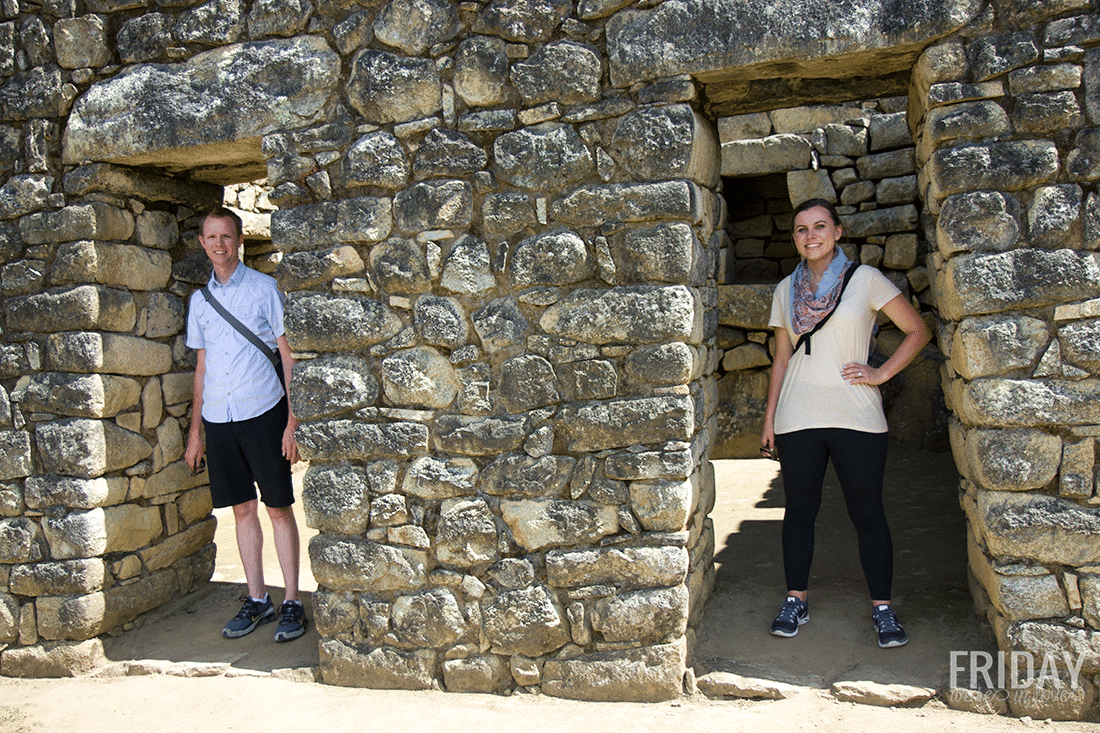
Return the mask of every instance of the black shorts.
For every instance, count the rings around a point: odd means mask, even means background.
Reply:
[[[289,507],[294,501],[290,463],[282,454],[282,440],[289,414],[285,395],[276,405],[261,415],[247,420],[224,423],[203,421],[206,434],[206,450],[212,499],[215,508],[232,506],[254,500],[258,486],[261,500],[266,506],[274,508]]]

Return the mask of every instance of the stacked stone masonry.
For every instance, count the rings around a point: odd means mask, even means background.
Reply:
[[[975,594],[1006,649],[1083,651],[1085,675],[1072,704],[1018,703],[1017,715],[1081,718],[1095,708],[1100,641],[1095,327],[1100,318],[1097,65],[1100,23],[1092,0],[1039,3],[969,0],[864,0],[850,4],[749,0],[388,0],[0,1],[0,280],[4,319],[0,350],[0,674],[71,674],[95,664],[97,638],[141,622],[141,614],[209,579],[214,555],[208,493],[179,460],[189,419],[192,357],[182,344],[185,298],[209,271],[193,236],[199,211],[223,199],[255,212],[247,257],[288,291],[286,330],[300,361],[290,392],[308,461],[302,503],[319,534],[310,546],[323,680],[333,684],[483,692],[525,688],[580,699],[659,700],[680,695],[714,570],[712,450],[719,438],[717,370],[765,375],[767,286],[725,281],[780,277],[794,255],[728,215],[722,193],[743,177],[782,176],[788,199],[819,192],[842,205],[855,257],[883,268],[936,321],[953,447],[962,473]],[[266,178],[269,192],[221,187]]]
[[[946,357],[942,387],[951,411],[950,440],[962,478],[960,496],[969,521],[968,550],[974,598],[991,623],[1002,649],[1069,655],[1082,662],[1082,682],[1056,704],[1041,693],[1008,702],[1013,714],[1078,718],[1094,706],[1100,661],[1100,617],[1098,610],[1100,495],[1097,491],[1096,439],[1100,436],[1100,416],[1097,412],[1097,316],[1100,276],[1096,154],[1098,66],[1096,16],[1063,12],[1059,18],[1019,18],[980,38],[951,38],[925,49],[913,71],[908,122],[916,137],[919,187],[924,197],[926,237],[933,243],[927,264],[940,317],[939,343]]]

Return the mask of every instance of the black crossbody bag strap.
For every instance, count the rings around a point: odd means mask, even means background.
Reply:
[[[259,349],[271,362],[279,379],[280,384],[285,392],[284,375],[281,358],[277,349],[273,351],[269,349],[263,341],[246,327],[220,304],[217,299],[213,297],[209,290],[209,286],[203,286],[201,291],[205,299],[216,312],[237,331]]]
[[[860,265],[853,263],[846,272],[836,306],[824,316],[824,318],[816,324],[814,328],[800,336],[793,350],[792,355],[805,343],[805,352],[807,356],[811,354],[811,336],[824,326],[840,303],[842,299],[844,291]]]

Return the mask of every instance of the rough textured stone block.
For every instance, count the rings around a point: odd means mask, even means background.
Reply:
[[[458,180],[430,181],[418,183],[398,193],[394,198],[393,204],[396,227],[400,231],[413,233],[434,229],[465,229],[471,221],[473,209],[473,195],[470,183]]]
[[[506,40],[521,43],[545,42],[570,12],[571,4],[566,0],[534,0],[530,2],[516,3],[505,0],[492,0],[478,15],[473,27],[474,32],[500,36]]]
[[[106,607],[104,593],[98,592],[92,594],[73,596],[46,596],[38,598],[35,603],[38,631],[42,638],[49,640],[84,640],[96,635],[104,629],[104,619]]]
[[[94,478],[109,472],[129,467],[151,455],[152,447],[142,436],[122,428],[109,421],[73,418],[40,425],[36,432],[36,440],[43,466],[47,472],[84,478]]]
[[[521,342],[529,326],[515,299],[510,296],[493,300],[472,314],[474,328],[486,352],[493,354]]]
[[[335,297],[327,295],[310,295],[289,301],[285,312],[284,321],[288,339],[298,348],[325,351],[354,351],[386,340],[397,334],[401,328],[400,318],[385,305],[376,300],[358,297]]]
[[[372,248],[369,257],[370,267],[380,288],[390,293],[416,295],[430,290],[431,277],[426,256],[421,245],[417,242],[409,239],[394,237]],[[458,188],[439,189],[445,193],[447,189],[456,192]],[[435,215],[430,211],[424,215],[429,217]],[[424,188],[425,191],[436,190]]]
[[[43,509],[53,506],[60,506],[72,509],[89,509],[116,504],[126,499],[130,480],[124,477],[83,479],[60,476],[31,476],[24,482],[25,498],[28,508]]]
[[[595,543],[603,537],[618,532],[617,507],[589,501],[546,500],[518,501],[503,500],[500,505],[503,520],[511,530],[513,538],[520,546],[531,552],[546,548]]]
[[[304,36],[293,39],[231,45],[198,54],[182,65],[146,65],[94,85],[76,103],[64,136],[64,159],[70,165],[100,158],[104,151],[112,151],[112,161],[130,166],[150,163],[171,168],[189,169],[206,165],[228,166],[253,159],[260,136],[286,125],[300,126],[317,120],[336,92],[341,60],[322,37]],[[256,108],[268,110],[263,116],[248,112]],[[277,66],[281,73],[269,73]],[[240,145],[248,150],[233,150]]]
[[[1018,190],[1052,181],[1060,168],[1058,152],[1053,142],[1046,140],[1028,140],[961,146],[935,151],[928,162],[931,197],[940,199],[954,193],[983,189],[1000,190]]]
[[[32,442],[30,434],[24,431],[10,431],[0,431],[0,479],[11,479],[30,475],[35,471],[32,450]]]
[[[594,48],[566,40],[548,44],[539,48],[528,60],[513,64],[510,73],[511,80],[526,106],[531,107],[554,101],[567,105],[573,105],[595,102],[600,98],[600,86],[601,66],[599,55]]]
[[[567,456],[553,456],[549,455],[536,458],[524,455],[503,456],[489,464],[481,472],[480,489],[489,495],[506,496],[513,498],[561,497],[577,460]]]
[[[908,231],[915,231],[918,227],[918,213],[914,204],[896,207],[877,209],[865,212],[842,215],[841,222],[847,235],[854,237],[864,237]]]
[[[795,62],[799,59],[818,56],[820,39],[811,34],[793,39],[785,26],[791,14],[766,10],[771,6],[758,2],[748,7],[735,3],[710,4],[702,0],[679,0],[671,5],[640,12],[618,13],[608,22],[606,30],[611,82],[615,87],[681,74],[723,70],[770,62]],[[914,27],[929,41],[948,35],[977,17],[980,9],[972,3],[949,0],[931,3],[907,3],[904,10],[876,2],[861,3],[858,9],[832,5],[796,6],[800,22],[830,28],[830,55],[844,56],[849,48],[856,56],[873,48],[889,48],[899,43],[899,36],[909,38]],[[895,22],[899,12],[909,20],[904,29]],[[878,67],[866,66],[866,75],[882,71],[880,59]]]
[[[482,418],[478,417],[454,415],[442,415],[434,421],[433,440],[440,450],[469,455],[494,455],[516,449],[520,446],[528,435],[527,418],[520,416],[501,416]]]
[[[494,514],[483,499],[455,499],[443,499],[440,506],[440,514],[436,532],[436,556],[442,564],[459,567],[474,567],[497,560],[499,556],[498,528]]]
[[[621,117],[611,141],[611,149],[618,154],[623,166],[639,180],[661,180],[676,178],[692,180],[703,186],[712,187],[718,182],[720,148],[712,125],[688,105],[670,105],[666,106],[641,108]],[[723,154],[722,165],[726,166]]]
[[[606,290],[578,289],[548,308],[540,320],[540,325],[548,334],[594,344],[620,343],[654,343],[669,340],[681,340],[696,344],[702,335],[701,312],[691,291],[683,286],[629,286]]]
[[[947,256],[958,252],[983,250],[1004,251],[1014,248],[1020,240],[1022,229],[1020,222],[1020,206],[1018,200],[1012,196],[998,191],[976,191],[949,196],[943,202],[936,228],[936,242],[941,253]]]
[[[320,664],[322,677],[325,683],[339,686],[381,689],[401,689],[420,690],[431,689],[434,680],[435,652],[423,649],[407,652],[385,647],[368,650],[350,646],[340,641],[329,639],[320,644]]]
[[[303,479],[302,499],[308,526],[326,532],[352,536],[361,534],[367,530],[370,513],[369,483],[365,470],[355,466],[311,466]]]
[[[688,591],[684,585],[674,587],[626,592],[600,599],[592,607],[592,628],[602,634],[605,641],[611,642],[620,641],[651,643],[677,639],[686,631],[688,620]]]
[[[301,420],[344,413],[374,404],[379,392],[379,385],[368,363],[358,358],[350,356],[334,356],[320,358],[297,364],[293,370],[290,393],[290,401],[294,414]]]
[[[92,203],[69,206],[56,211],[35,214],[19,219],[20,235],[27,244],[37,244],[78,240],[126,240],[134,233],[134,220],[131,212],[102,203]]]
[[[488,641],[502,653],[536,657],[550,653],[570,642],[569,626],[565,613],[554,594],[541,585],[528,588],[506,591],[491,597],[482,603],[483,629]]]
[[[490,106],[498,104],[504,100],[508,84],[508,76],[509,64],[503,39],[484,36],[473,36],[462,40],[455,55],[454,87],[456,94],[470,106]]]
[[[125,377],[101,374],[86,375],[54,372],[45,372],[21,379],[12,393],[13,401],[20,403],[23,409],[73,416],[99,418],[112,417],[138,404],[141,393],[141,385],[135,380]]]
[[[1100,266],[1091,254],[1062,249],[1050,251],[1023,249],[996,254],[966,254],[949,260],[937,285],[941,311],[949,318],[959,320],[967,315],[975,315],[1087,299],[1100,294]]]
[[[686,660],[686,641],[681,639],[675,643],[585,655],[575,659],[547,661],[543,669],[542,691],[550,696],[593,701],[612,701],[658,702],[679,697],[682,693],[682,681]]]
[[[473,494],[477,491],[479,470],[472,460],[465,458],[443,458],[432,456],[425,456],[414,460],[406,472],[401,490],[406,494],[428,500],[451,498]]]
[[[30,214],[46,207],[53,182],[53,177],[39,174],[25,174],[10,177],[0,188],[0,219],[10,219]]]
[[[358,420],[326,420],[300,424],[297,436],[303,460],[370,459],[385,457],[411,457],[424,454],[428,449],[428,431],[424,425],[417,423],[370,423]]]
[[[493,147],[496,175],[505,182],[534,191],[545,192],[557,192],[570,188],[590,177],[595,171],[592,155],[572,125],[550,122],[503,134],[495,140]]]
[[[1063,185],[1041,187],[1036,190],[1028,210],[1028,233],[1030,243],[1034,246],[1052,248],[1078,242],[1082,239],[1082,222],[1083,194],[1081,188],[1075,184],[1061,184]]]
[[[976,379],[961,390],[961,398],[953,403],[961,418],[974,425],[995,427],[1040,426],[1052,424],[1082,425],[1100,422],[1100,386],[1094,378],[1077,381],[1049,380],[1021,380],[997,378]]]
[[[666,440],[684,440],[690,438],[694,424],[694,405],[689,397],[662,396],[649,398],[625,399],[572,404],[564,406],[555,420],[555,430],[565,437],[570,451],[596,451],[609,448],[624,447],[644,441],[648,443]]]
[[[1008,429],[1004,430],[974,430],[966,435],[967,456],[973,480],[985,489],[999,491],[1021,491],[1044,488],[1057,476],[1062,454],[1062,440],[1058,437],[1038,430],[1026,429]]]
[[[357,275],[363,271],[363,262],[354,248],[350,246],[343,246],[319,251],[290,253],[283,257],[276,269],[276,276],[281,291],[291,291],[331,282],[334,278]]]
[[[144,547],[164,532],[159,506],[142,507],[132,504],[124,504],[119,506],[109,507],[104,510],[104,522],[107,538],[107,552],[130,552]]]
[[[581,186],[564,198],[555,200],[550,208],[553,219],[572,226],[588,226],[590,222],[614,219],[623,222],[632,222],[682,218],[694,223],[703,216],[700,191],[694,184],[683,181],[667,181],[656,183],[595,185],[590,184]]]
[[[383,390],[390,403],[432,409],[443,409],[452,403],[460,388],[459,380],[449,360],[435,349],[430,347],[415,347],[396,352],[382,360],[381,373]]]
[[[1058,340],[1060,345],[1063,361],[1090,371],[1096,370],[1100,365],[1100,319],[1088,319],[1090,320],[1075,321],[1062,326],[1058,331]]]
[[[190,466],[183,460],[176,460],[147,478],[141,491],[141,496],[152,499],[177,492],[184,491],[207,484],[209,479],[205,474],[192,477]]]
[[[645,529],[652,531],[678,531],[684,528],[687,520],[694,508],[694,503],[697,496],[697,489],[692,479],[676,480],[634,481],[630,485],[630,506],[634,514]]]
[[[137,316],[133,297],[130,293],[95,285],[83,285],[70,288],[56,288],[26,296],[8,299],[6,305],[8,327],[13,330],[25,330],[39,332],[67,331],[93,329],[108,331],[129,331],[135,324]]]
[[[166,344],[135,337],[116,334],[77,331],[50,335],[46,342],[46,361],[51,369],[80,373],[97,372],[142,376],[161,374],[169,371],[173,365],[171,347]],[[181,375],[180,380],[186,380],[187,400],[191,398],[191,375]],[[179,404],[168,400],[165,404]]]
[[[389,198],[361,197],[284,209],[274,212],[271,217],[271,236],[273,244],[287,252],[316,249],[339,244],[352,245],[383,240],[388,237],[393,225],[392,205]]]
[[[1092,675],[1100,670],[1100,631],[1093,629],[1081,629],[1049,621],[1024,621],[1012,625],[1006,631],[1005,635],[1008,641],[1022,650],[1028,651],[1041,659],[1043,652],[1068,652],[1075,661],[1079,654],[1082,658],[1081,671]]]
[[[418,179],[442,177],[447,178],[467,175],[485,168],[488,162],[487,151],[460,132],[441,128],[435,128],[427,133],[422,141],[414,163],[414,176]]]
[[[729,142],[721,144],[721,175],[729,177],[748,176],[757,176],[796,170],[808,169],[811,164],[813,148],[811,143],[799,135],[787,134],[780,134],[762,138]]]
[[[56,642],[24,647],[14,647],[4,650],[0,656],[0,675],[11,677],[40,678],[53,678],[74,677],[89,673],[106,665],[108,661],[104,653],[101,639],[89,639],[81,642]]]
[[[978,522],[990,554],[1030,559],[1038,562],[1078,566],[1096,564],[1100,557],[1100,509],[1087,509],[1076,503],[1058,497],[1008,492],[979,492],[976,509],[977,515],[971,520]]]
[[[184,530],[169,537],[165,540],[138,553],[146,570],[153,572],[166,568],[185,558],[191,557],[213,542],[217,522],[216,518],[211,517]]]
[[[535,285],[566,285],[583,281],[591,277],[595,271],[595,261],[582,238],[573,231],[563,229],[535,235],[522,240],[516,247],[509,265],[509,273],[513,287],[518,290]]]
[[[991,316],[968,317],[961,322],[955,332],[951,350],[951,364],[960,375],[967,379],[1007,374],[1015,370],[1028,368],[1034,365],[1049,343],[1049,336],[1046,323],[1038,319],[1018,314],[1004,314]]]
[[[445,0],[398,0],[386,6],[374,25],[374,35],[389,46],[399,48],[414,57],[434,45],[448,40],[453,37],[458,29],[458,14],[454,6]]]
[[[37,522],[25,517],[18,517],[10,519],[0,519],[0,562],[11,564],[35,562],[42,560],[45,555],[46,543],[42,528]]]
[[[461,659],[446,660],[443,664],[444,683],[448,692],[471,692],[490,693],[498,690],[512,680],[512,673],[508,660],[498,655],[480,655]]]
[[[426,584],[427,557],[424,551],[393,547],[355,538],[318,535],[309,542],[309,555],[314,574],[320,584],[331,590],[354,590],[378,592],[397,590],[413,590]]]

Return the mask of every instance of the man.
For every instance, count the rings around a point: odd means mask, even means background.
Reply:
[[[191,295],[188,318],[187,346],[196,350],[193,413],[185,459],[195,472],[202,469],[204,449],[202,431],[205,427],[211,493],[214,507],[233,506],[238,548],[246,576],[248,594],[240,611],[223,629],[223,636],[236,639],[279,617],[275,641],[287,641],[305,634],[306,618],[298,596],[299,534],[291,506],[294,501],[290,467],[299,457],[294,435],[297,424],[286,396],[294,362],[283,328],[283,302],[274,279],[245,266],[238,257],[243,240],[240,218],[227,208],[218,208],[201,221],[200,242],[214,268],[209,284],[210,297],[273,350],[277,347],[285,377],[281,385],[271,359],[219,314],[200,290]],[[276,549],[285,585],[285,598],[277,613],[265,588],[262,557],[263,534],[259,520],[256,487],[271,519]]]

